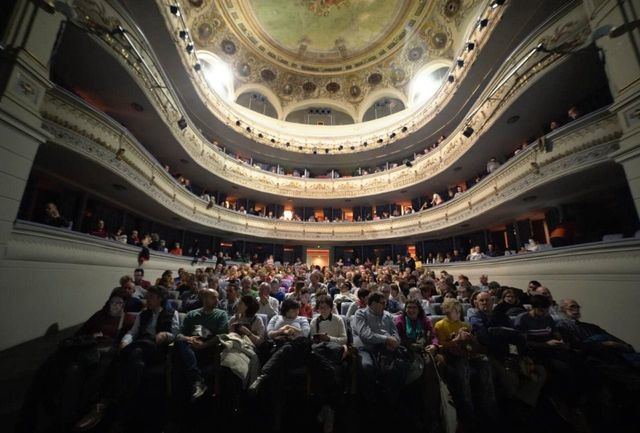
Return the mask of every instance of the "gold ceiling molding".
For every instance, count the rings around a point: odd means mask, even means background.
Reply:
[[[125,129],[110,118],[67,94],[54,90],[46,95],[42,110],[44,129],[50,133],[52,141],[84,156],[116,173],[174,214],[205,227],[250,237],[297,241],[352,242],[384,240],[429,234],[467,222],[539,186],[608,160],[610,154],[617,149],[621,131],[616,114],[603,110],[580,119],[563,131],[547,139],[553,146],[534,145],[510,160],[463,195],[435,208],[391,219],[361,222],[322,223],[275,220],[242,214],[219,206],[207,207],[207,203],[181,187]],[[125,149],[120,158],[115,157],[119,149]]]
[[[213,114],[235,131],[251,140],[288,151],[311,154],[315,151],[332,153],[340,151],[344,153],[364,151],[384,146],[406,137],[426,124],[453,96],[471,68],[485,43],[491,35],[507,6],[491,8],[488,0],[482,0],[478,3],[474,0],[448,0],[441,5],[457,4],[453,10],[466,10],[464,5],[478,6],[467,16],[469,23],[481,15],[489,21],[485,27],[472,26],[464,40],[458,41],[459,51],[451,44],[452,53],[459,53],[455,57],[464,61],[465,67],[451,69],[452,82],[446,80],[435,97],[422,106],[415,106],[392,115],[369,122],[320,128],[314,125],[306,125],[287,122],[267,117],[225,100],[211,90],[203,72],[194,70],[193,66],[197,59],[182,49],[177,50],[197,92]],[[351,104],[350,100],[361,101],[368,93],[378,89],[394,87],[393,80],[400,80],[400,91],[405,92],[412,73],[402,73],[395,66],[393,57],[363,72],[332,77],[332,82],[326,82],[328,78],[317,78],[318,82],[310,82],[308,77],[301,78],[292,73],[280,74],[268,74],[270,88],[284,101],[284,95],[291,98],[291,103],[296,103],[312,95],[312,99],[324,99],[333,98],[336,102]],[[176,3],[172,0],[156,0],[168,28],[178,46],[184,46],[186,42],[179,38],[180,31],[191,27],[169,12],[169,6]],[[212,19],[217,27],[215,31],[205,33],[214,39],[233,36],[222,18]],[[247,64],[246,72],[248,82],[264,82],[263,70]],[[202,16],[214,10],[208,2],[202,2],[202,14],[193,18],[194,22]],[[475,43],[475,49],[470,52],[462,48],[467,39]],[[231,56],[238,56],[242,45],[235,40]],[[429,33],[430,26],[423,26],[418,33],[440,35],[438,31]],[[443,22],[456,23],[455,13],[449,17],[443,14]],[[340,89],[334,93],[329,86],[334,80]],[[448,61],[444,56],[437,60],[429,59],[428,63]],[[253,64],[262,61],[253,55]],[[234,64],[232,59],[227,59],[227,63]],[[234,79],[239,80],[237,73]],[[445,36],[446,41],[452,40]]]
[[[183,0],[184,17],[197,49],[217,55],[231,66],[237,87],[254,82],[267,86],[278,96],[283,111],[301,101],[327,99],[361,113],[368,109],[360,104],[368,94],[382,88],[393,88],[407,97],[411,78],[426,65],[434,61],[446,61],[451,64],[467,35],[469,27],[485,0],[369,0],[365,2],[353,0],[322,1],[318,0],[229,0],[188,2]]]

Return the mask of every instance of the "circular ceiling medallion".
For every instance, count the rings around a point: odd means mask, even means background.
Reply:
[[[422,57],[423,53],[423,49],[420,47],[415,47],[411,49],[410,49],[407,56],[410,61],[416,61],[420,59]]]
[[[340,84],[336,82],[331,82],[326,85],[326,90],[329,92],[334,93],[340,90]]]
[[[376,85],[382,82],[382,75],[379,73],[371,73],[373,74],[369,75],[368,80],[369,84],[374,85]]]
[[[276,77],[276,75],[272,70],[268,69],[263,69],[260,73],[261,76],[264,81],[273,81]]]
[[[189,0],[189,3],[195,7],[201,7],[204,2],[204,0]]]
[[[438,32],[434,34],[432,38],[432,42],[433,46],[437,49],[441,49],[445,47],[448,39],[446,34],[442,32]]]
[[[203,41],[205,41],[209,39],[213,34],[213,26],[209,23],[203,23],[198,26],[197,30],[198,38]]]
[[[406,73],[403,69],[399,68],[394,68],[391,72],[390,77],[393,82],[397,84],[405,80],[406,76]]]
[[[351,97],[356,98],[360,96],[361,94],[361,89],[360,87],[356,85],[352,85],[349,90],[349,94]]]
[[[236,47],[234,43],[231,41],[226,39],[221,42],[221,45],[223,52],[229,55],[232,55],[236,53]]]
[[[305,82],[302,87],[305,92],[307,93],[311,93],[315,91],[317,87],[315,83],[311,82]]]
[[[282,87],[282,93],[286,95],[290,95],[292,94],[294,89],[292,85],[289,82]]]
[[[461,0],[448,0],[445,5],[444,10],[444,14],[448,17],[452,17],[456,15],[460,10],[461,6]]]
[[[238,67],[238,72],[240,76],[244,77],[248,77],[251,73],[251,67],[246,63],[241,63]]]

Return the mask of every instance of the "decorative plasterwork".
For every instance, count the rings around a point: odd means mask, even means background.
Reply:
[[[264,1],[251,1],[181,2],[185,19],[197,49],[216,54],[232,67],[237,87],[253,83],[261,83],[278,96],[278,105],[285,111],[291,111],[291,107],[302,101],[330,100],[347,110],[362,113],[369,107],[360,105],[368,94],[379,89],[398,90],[406,101],[410,79],[425,65],[436,60],[453,62],[456,51],[465,40],[468,27],[483,0],[432,0],[400,1],[375,0],[364,2],[341,0],[335,2],[274,0]],[[360,121],[361,116],[355,116],[354,120]]]
[[[466,193],[440,206],[425,211],[387,220],[339,223],[317,223],[274,220],[246,215],[217,206],[207,210],[207,203],[182,188],[139,144],[114,122],[96,112],[83,112],[49,94],[43,115],[46,119],[45,128],[51,134],[54,142],[79,153],[113,171],[173,213],[203,226],[247,236],[262,238],[303,241],[315,240],[325,242],[383,240],[424,234],[463,223],[541,185],[607,160],[609,153],[617,149],[621,131],[615,114],[603,113],[583,119],[566,133],[549,140],[549,146],[533,146],[520,154]],[[114,157],[119,149],[124,149],[119,158]],[[68,109],[68,115],[62,114]]]

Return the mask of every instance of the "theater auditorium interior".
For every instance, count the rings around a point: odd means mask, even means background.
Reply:
[[[241,432],[610,433],[638,432],[640,421],[640,0],[5,0],[0,3],[0,407],[3,430],[20,433]]]

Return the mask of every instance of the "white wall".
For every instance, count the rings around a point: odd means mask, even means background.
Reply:
[[[431,266],[434,271],[446,270],[455,276],[461,273],[470,277],[472,284],[477,284],[481,274],[486,273],[489,277],[489,281],[496,281],[503,285],[526,289],[529,280],[537,280],[550,289],[554,298],[559,302],[562,298],[575,298],[582,307],[582,320],[597,324],[613,334],[634,345],[636,350],[640,350],[640,238],[606,243],[597,243],[505,258],[495,258],[478,262]]]
[[[127,274],[133,276],[133,271],[137,266],[137,256],[140,249],[112,241],[107,241],[72,232],[64,232],[35,224],[17,223],[7,246],[4,258],[0,263],[0,295],[2,310],[0,317],[0,351],[7,348],[44,335],[47,329],[55,323],[62,329],[82,323],[94,312],[101,308],[113,288],[117,286],[121,276]],[[181,267],[193,271],[189,258],[152,253],[149,261],[144,264],[145,278],[153,283],[166,268],[175,272]]]

